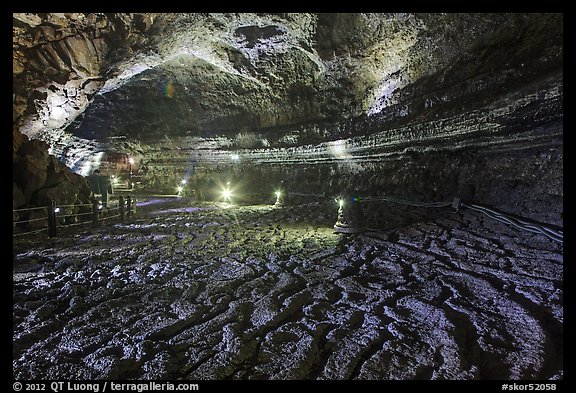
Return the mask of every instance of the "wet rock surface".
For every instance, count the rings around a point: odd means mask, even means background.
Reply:
[[[296,206],[228,206],[179,200],[153,200],[139,209],[137,219],[96,229],[64,233],[54,239],[18,239],[14,241],[13,273],[13,376],[17,379],[37,378],[210,379],[563,379],[562,349],[563,335],[563,247],[542,236],[518,231],[473,212],[452,212],[450,208],[433,210],[393,206],[385,215],[367,217],[368,232],[351,235],[334,234],[337,206],[332,203],[312,203]]]

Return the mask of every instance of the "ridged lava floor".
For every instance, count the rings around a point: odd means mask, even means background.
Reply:
[[[563,379],[563,247],[540,235],[519,231],[474,212],[441,210],[430,213],[421,209],[392,206],[380,218],[381,228],[354,235],[335,234],[332,227],[337,216],[333,202],[280,207],[266,206],[235,206],[162,199],[144,205],[133,220],[61,233],[55,238],[14,239],[13,276],[13,374],[15,379],[179,379]]]

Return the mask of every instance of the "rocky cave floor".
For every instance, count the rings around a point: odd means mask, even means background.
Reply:
[[[371,225],[380,229],[357,235],[335,234],[332,229],[338,210],[333,201],[292,206],[233,206],[226,208],[217,203],[195,203],[185,199],[150,199],[132,220],[98,227],[62,231],[57,238],[15,238],[13,256],[13,376],[17,379],[508,379],[562,379],[563,247],[542,236],[518,231],[474,212],[394,206],[370,207]]]

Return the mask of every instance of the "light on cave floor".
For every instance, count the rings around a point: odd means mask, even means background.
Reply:
[[[232,154],[231,157],[232,160],[237,161],[239,160],[240,156],[237,154]]]
[[[178,187],[177,185],[177,189],[176,187],[178,194],[178,196],[181,196],[183,192],[184,188],[183,187],[179,185]]]

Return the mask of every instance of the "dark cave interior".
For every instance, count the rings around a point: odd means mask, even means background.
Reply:
[[[312,379],[563,380],[563,14],[544,13],[280,14],[64,13],[14,13],[13,22],[13,379]]]

